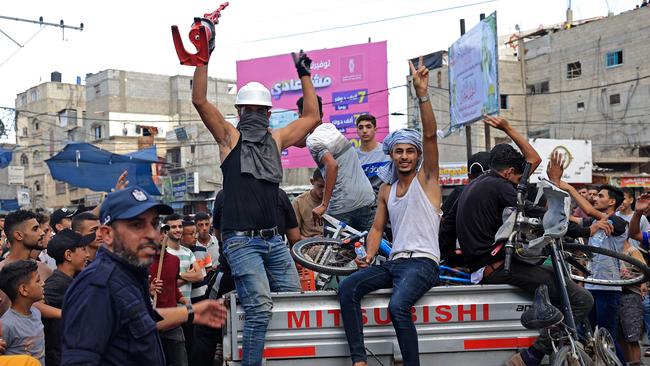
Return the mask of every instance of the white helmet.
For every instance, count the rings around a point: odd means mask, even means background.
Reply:
[[[270,108],[272,107],[272,101],[270,92],[265,86],[258,82],[250,82],[246,84],[238,91],[235,102],[235,106],[244,105],[255,105],[266,106]]]

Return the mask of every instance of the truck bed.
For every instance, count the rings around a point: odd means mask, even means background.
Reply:
[[[520,320],[521,313],[532,304],[532,298],[514,287],[506,285],[473,285],[469,286],[444,286],[432,288],[412,309],[413,317],[419,336],[420,359],[423,365],[444,364],[451,361],[458,365],[504,365],[509,356],[518,350],[531,346],[539,333],[521,327]],[[335,291],[310,292],[273,294],[273,315],[267,331],[264,353],[267,365],[350,365],[348,346],[342,324],[338,298]],[[392,290],[380,290],[367,295],[362,302],[365,341],[370,365],[400,365],[402,359],[390,318],[387,307]],[[238,365],[241,358],[241,338],[245,315],[234,291],[226,296],[228,311],[228,322],[224,334],[224,358],[228,365]]]

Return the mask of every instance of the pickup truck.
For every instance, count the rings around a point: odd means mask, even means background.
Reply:
[[[538,336],[538,332],[525,329],[520,323],[520,316],[532,303],[532,298],[514,287],[506,285],[472,285],[468,286],[444,286],[432,288],[412,309],[413,318],[419,335],[420,360],[423,365],[459,365],[502,366],[513,353],[530,346]],[[315,291],[309,292],[272,294],[274,303],[272,319],[267,330],[264,354],[266,365],[300,366],[329,366],[350,364],[349,351],[342,323],[338,298],[335,291]],[[380,290],[367,295],[362,302],[365,341],[369,365],[401,365],[402,358],[387,308],[391,290]],[[226,295],[226,304],[228,308],[228,319],[224,334],[223,354],[226,365],[241,365],[241,338],[245,314],[237,299],[236,291]]]

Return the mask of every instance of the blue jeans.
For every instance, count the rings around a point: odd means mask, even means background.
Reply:
[[[650,296],[646,295],[643,300],[644,312],[644,323],[647,337],[650,342]]]
[[[617,335],[619,326],[618,317],[620,303],[621,291],[597,290],[590,290],[589,291],[592,295],[594,299],[594,304],[589,317],[589,321],[592,327],[598,326],[607,329],[613,338],[616,349],[616,355],[623,364],[626,364],[623,353],[618,343],[618,337]]]
[[[339,296],[342,318],[353,362],[367,361],[363,338],[363,329],[361,307],[361,299],[367,294],[378,289],[393,288],[388,308],[397,337],[398,342],[403,358],[405,366],[419,365],[419,351],[417,333],[412,319],[411,308],[438,280],[439,270],[438,266],[433,260],[425,258],[413,258],[409,259],[400,259],[388,261],[379,266],[372,266],[356,272],[342,281],[339,287]]]
[[[246,315],[244,323],[242,344],[243,348],[242,365],[262,365],[264,343],[266,330],[271,317],[272,304],[271,292],[287,292],[300,291],[299,277],[295,265],[281,236],[277,235],[270,239],[266,240],[260,237],[235,236],[233,232],[224,232],[222,236],[224,244],[224,252],[231,268],[238,296]]]

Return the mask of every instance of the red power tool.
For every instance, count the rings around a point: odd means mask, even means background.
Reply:
[[[225,1],[218,9],[211,13],[206,13],[203,18],[194,18],[194,22],[189,33],[189,37],[192,44],[196,47],[197,51],[194,55],[185,50],[177,25],[171,26],[172,36],[177,54],[182,65],[196,66],[205,65],[208,63],[210,56],[210,40],[213,39],[214,25],[218,23],[221,11],[227,7],[229,3]]]

